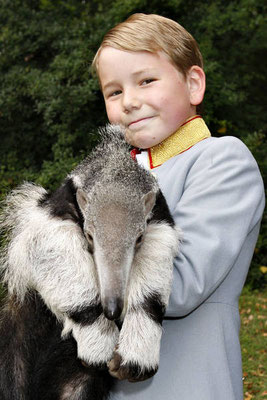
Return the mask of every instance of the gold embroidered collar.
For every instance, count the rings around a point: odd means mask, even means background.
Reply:
[[[208,128],[204,121],[201,117],[197,115],[187,120],[177,131],[162,142],[148,149],[148,152],[150,167],[152,169],[159,166],[171,158],[187,150],[198,142],[211,136]]]

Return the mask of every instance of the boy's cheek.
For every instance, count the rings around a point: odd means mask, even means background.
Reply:
[[[120,115],[119,113],[113,105],[113,107],[109,105],[106,102],[106,112],[110,123],[113,124],[117,124],[121,123],[120,119]]]

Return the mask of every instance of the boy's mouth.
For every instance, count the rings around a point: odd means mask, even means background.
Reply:
[[[128,128],[130,128],[139,127],[139,126],[144,124],[149,120],[153,118],[153,116],[149,117],[147,117],[141,118],[131,122],[128,124]]]

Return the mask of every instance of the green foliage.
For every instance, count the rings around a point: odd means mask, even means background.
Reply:
[[[39,182],[47,188],[54,188],[82,157],[90,151],[97,141],[96,129],[107,122],[102,98],[97,82],[90,72],[90,63],[106,31],[135,12],[156,13],[176,20],[188,29],[197,40],[204,57],[207,80],[207,88],[204,105],[204,115],[214,135],[233,135],[242,139],[252,151],[258,162],[266,181],[266,140],[264,135],[266,131],[266,118],[263,86],[266,80],[264,57],[267,45],[266,22],[266,4],[261,0],[231,0],[227,2],[220,0],[195,1],[191,0],[111,0],[1,0],[0,5],[0,170],[0,197],[24,179]],[[259,267],[266,266],[266,221],[265,217],[249,279],[251,286],[262,286],[266,281],[266,276]]]
[[[89,12],[91,5],[84,9],[80,2],[2,0],[0,7],[0,20],[2,28],[0,34],[1,55],[0,66],[0,110],[1,126],[0,130],[1,148],[1,173],[5,175],[5,182],[17,183],[21,175],[14,177],[11,165],[15,166],[16,170],[27,169],[29,173],[36,177],[49,162],[53,163],[61,157],[68,163],[67,159],[73,155],[77,158],[82,150],[89,151],[95,142],[95,135],[89,133],[95,132],[95,127],[105,122],[105,114],[97,112],[101,105],[102,101],[97,84],[90,75],[89,66],[94,53],[92,49],[93,43],[91,37],[94,33]],[[11,157],[15,163],[10,163]]]
[[[253,289],[264,289],[267,285],[267,218],[267,213],[265,212],[263,216],[260,233],[249,272],[247,279],[247,284]],[[243,139],[244,143],[248,146],[257,161],[263,177],[264,181],[265,188],[267,188],[267,169],[266,146],[266,138],[262,130],[249,135]]]

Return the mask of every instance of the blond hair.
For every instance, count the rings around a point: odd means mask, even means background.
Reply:
[[[147,15],[140,13],[131,15],[126,21],[119,24],[107,32],[96,54],[92,63],[92,69],[98,73],[98,65],[100,53],[103,48],[109,46],[120,50],[136,52],[139,51],[146,51],[152,53],[162,51],[167,54],[176,68],[186,76],[187,72],[193,65],[197,65],[203,68],[203,59],[196,41],[190,33],[178,23],[170,19],[154,14]]]

